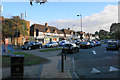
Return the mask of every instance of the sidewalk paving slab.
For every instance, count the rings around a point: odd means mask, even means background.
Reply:
[[[63,72],[62,72],[59,70],[57,68],[59,60],[60,59],[59,56],[57,57],[51,58],[52,62],[48,64],[45,64],[43,67],[42,73],[41,74],[41,78],[72,78],[68,70],[66,70]]]

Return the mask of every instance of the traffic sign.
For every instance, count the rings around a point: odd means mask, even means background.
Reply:
[[[8,44],[8,38],[5,39],[5,44]]]

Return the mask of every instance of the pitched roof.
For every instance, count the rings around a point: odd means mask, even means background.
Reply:
[[[34,26],[34,29],[37,29],[41,32],[46,32],[49,28],[50,32],[50,33],[54,33],[55,29],[56,30],[58,34],[62,34],[64,33],[55,27],[50,26],[46,27],[45,25],[38,24],[34,24],[31,26]]]
[[[66,34],[70,34],[70,31],[67,29],[62,29],[61,31]]]

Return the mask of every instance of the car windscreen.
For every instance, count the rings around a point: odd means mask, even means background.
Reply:
[[[49,42],[48,44],[53,44],[53,42]]]
[[[73,45],[69,44],[64,44],[64,47],[71,47]]]
[[[114,42],[109,42],[108,45],[116,45],[116,43]]]
[[[96,41],[96,43],[101,43],[98,41]]]
[[[83,42],[80,44],[87,44],[87,42]]]
[[[28,43],[28,45],[32,44],[34,43]]]

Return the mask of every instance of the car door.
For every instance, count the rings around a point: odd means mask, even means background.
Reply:
[[[36,47],[36,43],[35,42],[31,43],[34,45],[32,46],[34,50]]]
[[[39,48],[39,43],[37,42],[35,42],[35,48]]]

